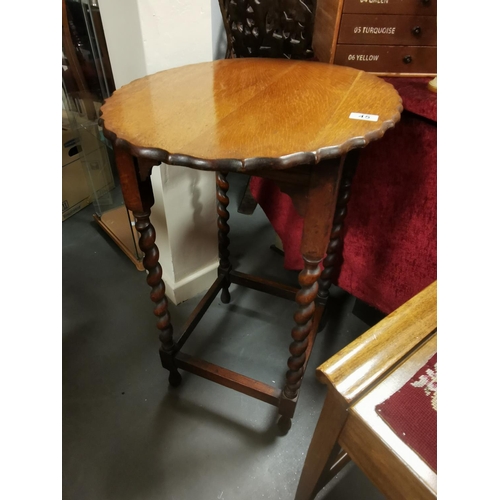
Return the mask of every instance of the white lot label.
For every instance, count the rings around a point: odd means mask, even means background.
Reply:
[[[352,112],[349,117],[351,119],[362,120],[367,121],[371,121],[375,122],[378,121],[379,116],[378,115],[366,114]]]

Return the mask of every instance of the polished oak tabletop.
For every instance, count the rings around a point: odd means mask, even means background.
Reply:
[[[248,171],[264,167],[281,169],[303,164],[314,164],[324,159],[338,157],[351,149],[364,146],[371,141],[379,138],[399,120],[402,109],[401,98],[392,85],[375,76],[355,69],[315,62],[275,59],[229,59],[185,66],[164,71],[136,80],[116,91],[101,108],[101,122],[106,136],[137,155],[164,162],[204,169],[226,169],[232,171]],[[351,113],[376,116],[372,121],[352,118]]]

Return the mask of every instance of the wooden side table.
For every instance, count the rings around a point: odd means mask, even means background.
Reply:
[[[391,85],[376,77],[354,69],[313,62],[270,59],[231,59],[176,68],[139,79],[119,89],[101,108],[101,122],[106,137],[113,143],[125,204],[134,213],[142,250],[160,335],[160,354],[162,365],[170,372],[169,383],[175,386],[182,382],[178,369],[186,370],[278,407],[281,426],[286,430],[291,424],[303,376],[324,305],[315,306],[319,286],[330,286],[325,273],[330,272],[339,235],[331,229],[342,176],[351,173],[355,155],[347,153],[378,139],[399,120],[402,109],[400,97]],[[179,336],[174,337],[155,239],[155,231],[150,221],[150,209],[154,202],[150,178],[152,167],[162,162],[216,172],[219,249],[220,264],[217,279],[193,312]],[[181,349],[211,303],[220,291],[223,304],[230,301],[229,284],[236,284],[297,301],[285,386],[282,390],[183,353]],[[229,256],[228,171],[273,179],[291,198],[297,210],[305,219],[301,248],[304,264],[297,289],[232,270]],[[321,265],[326,252],[328,256],[322,272]]]
[[[341,469],[349,459],[353,460],[389,500],[434,500],[437,496],[437,473],[377,412],[378,406],[402,389],[407,383],[437,352],[437,281],[433,283],[353,342],[332,357],[317,369],[317,378],[328,387],[326,399],[308,451],[296,493],[295,500],[312,500],[316,495]],[[432,425],[419,424],[418,418],[423,416],[418,407],[422,400],[408,398],[405,394],[406,400],[403,405],[398,399],[398,412],[410,414],[411,421],[403,428],[412,430],[413,436],[423,428],[427,432]],[[424,392],[423,385],[417,384],[420,391]]]

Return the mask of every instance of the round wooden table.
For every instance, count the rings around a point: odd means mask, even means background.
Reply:
[[[194,373],[278,407],[283,429],[290,427],[303,376],[325,304],[340,243],[341,231],[358,149],[379,138],[399,120],[402,106],[400,97],[391,85],[372,75],[350,68],[321,63],[275,59],[229,59],[186,66],[165,71],[136,80],[116,91],[102,106],[100,122],[106,136],[113,144],[125,204],[134,214],[142,251],[160,332],[160,355],[163,366],[170,372],[169,381],[173,386],[182,382],[178,368]],[[160,162],[216,172],[219,249],[220,264],[217,279],[194,311],[181,334],[174,339],[153,227],[150,221],[150,209],[154,202],[150,178],[152,167]],[[231,282],[296,301],[298,309],[295,314],[285,386],[282,390],[183,353],[181,348],[217,294],[222,290],[221,301],[230,302],[229,286]],[[282,191],[290,195],[296,209],[304,218],[301,251],[304,261],[297,289],[232,270],[229,258],[227,176],[228,171],[273,179]]]

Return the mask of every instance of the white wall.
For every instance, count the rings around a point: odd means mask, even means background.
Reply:
[[[227,41],[222,17],[218,0],[211,0],[212,28],[212,41],[213,59],[215,60],[224,58],[226,50],[227,45]]]
[[[116,88],[120,87],[133,80],[146,75],[146,67],[138,9],[137,0],[99,0],[99,6],[111,65]]]
[[[212,25],[210,4],[205,0],[138,0],[139,16],[140,16],[144,50],[146,57],[146,69],[148,75],[165,69],[194,63],[212,60]]]
[[[220,54],[220,42],[214,41],[213,26],[218,30],[223,29],[217,0],[193,0],[100,0],[99,4],[115,82],[117,88],[137,78],[173,67],[212,60],[214,55]],[[161,164],[153,169],[152,181],[155,199],[151,220],[156,229],[161,263],[168,296],[175,304],[207,289],[215,278],[218,263],[215,188],[215,177],[212,173]]]

